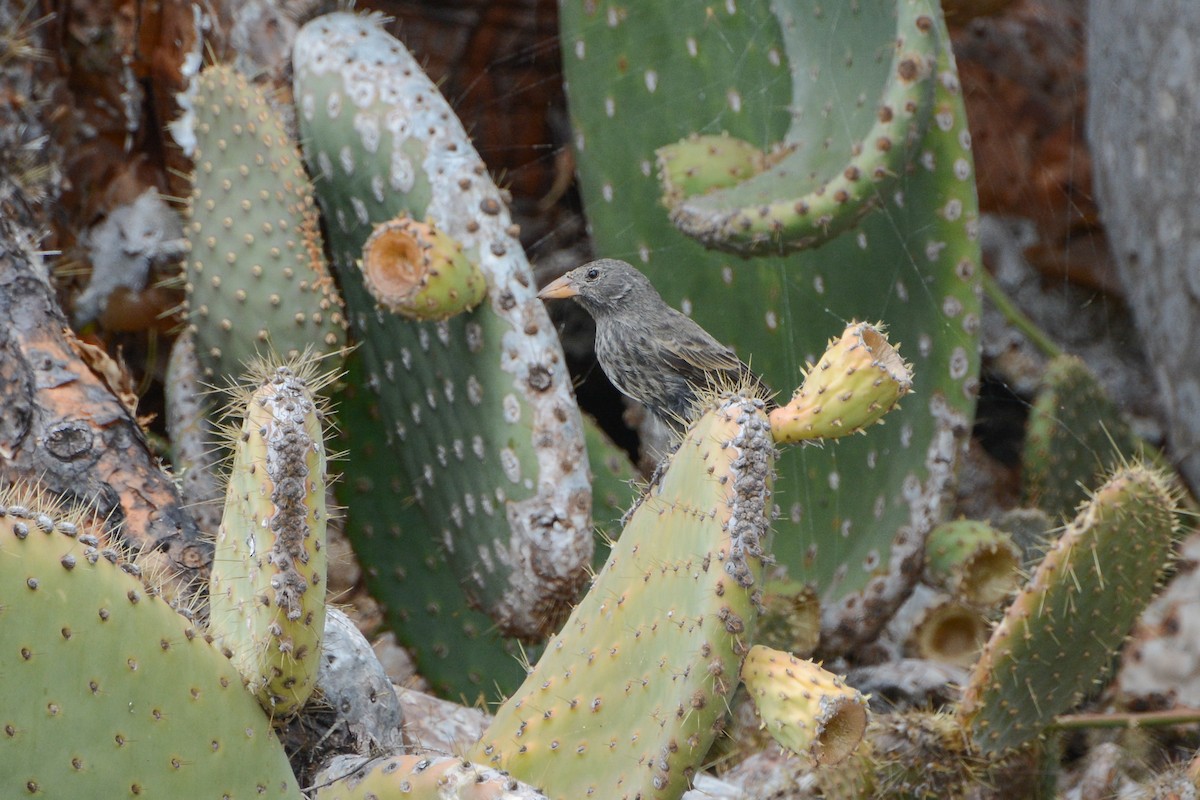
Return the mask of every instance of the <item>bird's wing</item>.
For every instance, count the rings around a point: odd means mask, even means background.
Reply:
[[[663,337],[665,354],[669,363],[674,367],[685,373],[699,370],[704,372],[725,371],[741,371],[742,364],[734,352],[717,341],[701,327],[685,315],[679,314],[670,322],[669,333]]]

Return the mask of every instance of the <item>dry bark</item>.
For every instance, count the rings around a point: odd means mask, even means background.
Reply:
[[[0,389],[0,485],[38,486],[67,502],[92,509],[109,534],[167,568],[185,585],[206,580],[212,556],[211,543],[202,541],[196,524],[183,506],[175,486],[153,456],[132,410],[124,405],[110,384],[115,374],[107,357],[77,341],[56,301],[26,232],[0,217]]]

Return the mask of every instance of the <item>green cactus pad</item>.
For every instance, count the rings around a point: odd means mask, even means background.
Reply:
[[[504,770],[557,798],[678,798],[703,760],[721,724],[743,658],[753,638],[757,614],[754,596],[760,589],[763,555],[769,551],[769,521],[773,447],[764,413],[757,401],[734,399],[702,416],[691,428],[658,481],[644,495],[591,588],[520,689],[499,709],[493,722],[468,757]]]
[[[999,602],[1017,589],[1021,579],[1021,553],[1008,534],[993,528],[985,522],[961,519],[940,524],[931,531],[926,543],[926,571],[931,582],[968,602],[984,606],[990,606]]]
[[[819,245],[849,229],[898,187],[899,177],[905,173],[932,116],[935,66],[938,51],[948,44],[928,2],[873,0],[847,5],[793,2],[773,2],[791,78],[793,123],[784,138],[783,155],[769,168],[735,186],[684,199],[671,205],[671,219],[680,230],[705,245],[745,255],[774,253]]]
[[[291,368],[281,366],[240,405],[244,416],[232,455],[224,512],[217,538],[210,584],[210,625],[218,646],[227,651],[253,693],[273,716],[285,716],[299,709],[311,694],[318,674],[325,617],[327,482],[321,412],[305,379]]]
[[[516,781],[505,773],[476,765],[453,756],[399,755],[371,760],[349,775],[336,779],[316,791],[315,800],[398,800],[403,797],[413,800],[546,800],[544,795]]]
[[[308,22],[298,33],[294,47],[295,93],[305,153],[328,224],[327,231],[370,389],[377,394],[379,416],[374,435],[390,448],[404,475],[400,499],[415,504],[417,525],[396,526],[397,519],[359,520],[352,505],[348,512],[350,538],[359,546],[366,526],[397,533],[389,549],[376,548],[365,566],[385,575],[425,568],[416,556],[428,549],[420,541],[436,540],[471,602],[491,616],[503,633],[538,640],[556,625],[584,582],[591,556],[590,497],[582,427],[558,338],[543,306],[503,199],[450,107],[405,48],[381,28],[378,18],[337,12]],[[477,309],[438,323],[415,323],[380,311],[362,283],[357,263],[374,225],[402,213],[431,221],[478,257],[489,295]]]
[[[1106,674],[1137,616],[1150,601],[1167,565],[1178,529],[1174,497],[1164,476],[1139,464],[1120,469],[1090,498],[1041,562],[1029,583],[1023,588],[992,635],[970,677],[958,715],[978,749],[995,755],[1035,739],[1056,716],[1068,710]]]
[[[130,573],[137,570],[91,535],[79,520],[63,519],[27,506],[18,510],[10,493],[0,499],[0,695],[0,796],[63,798],[179,798],[248,800],[302,797],[284,752],[258,702],[246,691],[236,670],[200,631]]]
[[[325,264],[322,240],[311,186],[295,143],[288,137],[280,114],[271,107],[263,90],[229,66],[212,66],[200,72],[193,84],[195,163],[186,231],[191,249],[186,271],[188,320],[195,334],[197,353],[207,373],[221,379],[238,377],[253,358],[273,352],[291,358],[310,346],[320,353],[338,352],[344,343],[346,324],[341,302]]]
[[[821,590],[828,642],[836,651],[873,638],[872,621],[886,621],[907,580],[918,573],[925,535],[946,514],[942,501],[973,414],[977,381],[980,313],[977,208],[969,134],[952,55],[944,46],[938,52],[929,127],[914,149],[914,159],[873,211],[816,250],[745,259],[707,250],[674,228],[660,202],[661,190],[654,175],[655,149],[697,133],[732,135],[764,149],[783,138],[791,122],[791,69],[772,4],[759,0],[716,5],[695,0],[633,6],[613,0],[561,4],[562,47],[583,200],[597,252],[631,261],[649,277],[666,300],[731,347],[774,387],[788,389],[799,384],[805,363],[817,360],[831,331],[851,319],[883,319],[913,365],[913,395],[866,437],[843,437],[835,446],[791,448],[780,454],[776,557],[791,579],[811,581]],[[833,26],[821,49],[821,70],[836,70],[848,58],[864,63],[895,52],[861,49],[850,22]],[[897,4],[804,2],[805,15],[871,15],[893,21]],[[809,110],[831,105],[835,118],[849,99],[857,115],[858,90],[813,100]],[[906,16],[914,5],[931,15],[940,43],[948,39],[934,3],[904,1]],[[815,128],[808,141],[822,142],[828,128],[807,113]],[[855,138],[849,126],[833,126],[847,142]]]
[[[798,659],[790,654],[756,644],[746,656],[740,673],[765,727],[783,747],[808,759],[814,764],[829,765],[838,764],[851,755],[862,739],[868,723],[867,701],[857,690],[845,684],[842,678],[825,670],[815,662]]]
[[[444,559],[440,542],[420,534],[427,526],[421,509],[411,502],[405,476],[380,426],[379,397],[367,387],[360,352],[355,351],[347,358],[347,389],[338,399],[340,446],[355,454],[340,464],[344,477],[336,485],[340,500],[348,509],[347,525],[371,595],[379,602],[388,624],[415,657],[420,674],[440,693],[469,705],[513,692],[525,677],[517,644],[500,636],[488,615],[471,607]]]
[[[1048,364],[1030,413],[1022,459],[1022,491],[1024,503],[1040,508],[1055,518],[1068,517],[1087,496],[1086,487],[1093,485],[1097,476],[1139,453],[1139,442],[1130,427],[1090,370],[1078,357],[1066,355],[1057,357]]]
[[[403,214],[398,218],[378,224],[364,245],[361,266],[366,287],[382,306],[409,319],[424,321],[442,320],[476,307],[486,296],[486,284],[482,274],[472,258],[463,252],[462,246],[430,221],[421,223]]]
[[[887,340],[880,327],[862,323],[850,323],[839,340],[832,340],[818,364],[807,369],[803,382],[787,405],[773,410],[770,415],[774,437],[778,443],[791,443],[808,440],[837,438],[859,432],[881,420],[912,387],[912,371]]]

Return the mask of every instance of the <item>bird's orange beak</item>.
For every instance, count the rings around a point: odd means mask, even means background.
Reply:
[[[559,299],[577,296],[579,292],[574,281],[570,275],[564,275],[547,285],[539,292],[538,297],[542,299]]]

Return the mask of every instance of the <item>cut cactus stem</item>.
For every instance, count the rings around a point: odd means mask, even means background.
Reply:
[[[856,433],[877,422],[897,404],[912,388],[912,370],[886,338],[882,326],[873,326],[867,323],[850,323],[837,341],[833,340],[817,365],[810,367],[801,386],[787,405],[770,412],[771,427],[777,443],[786,444],[825,438],[836,438]]]
[[[839,764],[853,753],[863,738],[869,719],[866,699],[840,677],[824,669],[813,661],[798,659],[791,654],[756,644],[745,657],[741,672],[742,680],[755,704],[764,727],[780,745],[818,765]]]
[[[941,524],[932,530],[926,542],[926,573],[930,581],[966,602],[982,606],[993,606],[1018,589],[1021,579],[1021,554],[1009,535],[981,521],[961,519]]]
[[[472,309],[485,299],[487,289],[486,281],[475,260],[463,251],[462,245],[435,225],[432,220],[418,221],[403,213],[396,218],[377,225],[363,246],[363,258],[360,264],[367,289],[383,308],[409,319],[420,321],[440,321]]]

